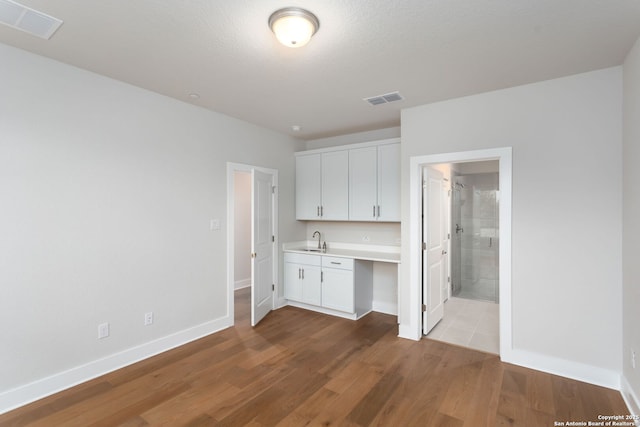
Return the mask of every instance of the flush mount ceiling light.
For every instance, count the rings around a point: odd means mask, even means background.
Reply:
[[[315,15],[308,11],[300,8],[293,7],[289,7],[275,11],[269,18],[269,26],[281,43],[286,46],[295,48],[304,46],[308,43],[319,27],[319,21]]]

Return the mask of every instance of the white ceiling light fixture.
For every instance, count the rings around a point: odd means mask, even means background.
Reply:
[[[301,47],[307,44],[319,28],[319,20],[314,14],[304,9],[293,7],[288,7],[275,11],[268,19],[269,26],[276,36],[277,39],[285,46],[294,48]]]

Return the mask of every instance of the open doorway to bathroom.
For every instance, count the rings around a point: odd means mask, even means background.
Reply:
[[[451,246],[450,250],[451,272],[451,296],[466,299],[499,303],[499,177],[497,161],[452,164],[450,197],[451,203]]]
[[[447,290],[444,294],[444,314],[441,321],[426,335],[430,338],[498,354],[500,350],[499,335],[499,204],[500,200],[499,183],[499,162],[494,160],[429,165],[443,174],[444,226],[444,233],[449,239],[443,252],[448,254],[446,270],[447,274]]]

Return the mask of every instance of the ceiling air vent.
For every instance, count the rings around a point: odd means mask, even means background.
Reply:
[[[386,94],[372,97],[368,98],[364,98],[365,101],[372,105],[378,105],[403,100],[404,98],[397,92],[398,91]]]
[[[11,0],[0,0],[0,23],[45,39],[49,39],[61,25],[63,21],[22,5]]]

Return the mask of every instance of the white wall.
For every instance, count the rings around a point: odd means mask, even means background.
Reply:
[[[251,181],[251,173],[236,171],[234,174],[234,204],[235,222],[234,231],[235,235],[234,256],[234,269],[235,289],[243,288],[251,285]]]
[[[640,416],[640,264],[637,259],[640,252],[640,186],[640,122],[640,54],[640,38],[627,57],[623,68],[624,80],[623,182],[623,354],[624,393],[628,402],[633,402],[633,411]],[[636,352],[636,369],[631,368],[631,350]]]
[[[322,240],[328,243],[333,242],[393,246],[400,246],[400,223],[372,222],[352,222],[330,221],[307,221],[306,226],[307,240],[313,240],[312,235],[316,230],[321,232]]]
[[[594,72],[407,109],[402,111],[402,220],[403,261],[401,273],[400,326],[409,322],[408,278],[409,168],[409,157],[415,156],[513,146],[512,253],[513,348],[565,368],[574,363],[614,386],[620,370],[622,341],[620,303],[622,295],[621,274],[622,157],[621,152],[622,95],[621,68],[612,68]]]
[[[138,358],[224,327],[234,320],[227,317],[226,226],[226,161],[278,168],[280,179],[280,241],[301,240],[305,227],[294,220],[294,139],[287,136],[0,44],[0,207],[0,411]],[[97,325],[103,322],[111,323],[111,337],[97,340]],[[154,311],[155,324],[143,327],[143,313]],[[221,219],[221,230],[209,231],[211,218]]]

